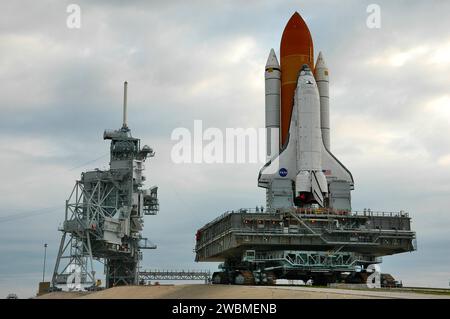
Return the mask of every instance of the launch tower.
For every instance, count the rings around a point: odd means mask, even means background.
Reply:
[[[132,137],[127,121],[127,82],[124,82],[123,125],[119,130],[106,130],[103,136],[104,140],[111,140],[109,170],[96,169],[82,173],[80,180],[76,181],[75,185],[66,203],[65,218],[61,228],[62,236],[52,279],[52,288],[64,284],[74,288],[77,284],[95,286],[97,282],[94,266],[94,259],[103,262],[106,276],[106,287],[137,284],[139,279],[138,266],[142,256],[142,249],[153,249],[157,247],[142,236],[145,215],[155,215],[159,209],[156,186],[147,189],[143,189],[145,178],[143,174],[145,159],[155,156],[153,149],[146,145],[141,147],[140,139]]]

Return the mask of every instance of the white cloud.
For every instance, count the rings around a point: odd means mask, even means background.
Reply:
[[[388,48],[381,52],[378,52],[367,60],[367,65],[384,66],[386,65],[394,67],[402,67],[406,65],[414,65],[421,70],[425,67],[434,67],[441,71],[444,65],[450,63],[450,45],[447,38],[438,42],[425,43],[405,49],[394,47]]]
[[[434,47],[430,57],[429,58],[429,62],[435,64],[439,67],[440,67],[444,64],[446,64],[450,63],[450,42],[446,42],[448,43],[443,43],[436,47]]]
[[[446,94],[435,98],[430,101],[425,105],[424,110],[428,116],[433,118],[435,120],[442,120],[447,122],[450,121],[450,95]]]
[[[439,157],[438,159],[438,163],[440,166],[449,167],[450,165],[450,154],[447,154],[447,155]]]
[[[422,46],[418,47],[417,47],[404,51],[389,54],[388,59],[387,59],[389,64],[395,67],[400,67],[406,64],[407,63],[417,63],[417,61],[423,61],[423,56],[429,53],[429,48]]]

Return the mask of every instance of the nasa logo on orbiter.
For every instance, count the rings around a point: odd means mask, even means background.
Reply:
[[[283,168],[282,167],[279,171],[279,175],[282,177],[286,177],[288,173],[287,169]]]

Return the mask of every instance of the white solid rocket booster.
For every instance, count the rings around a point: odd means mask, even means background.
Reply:
[[[329,98],[329,73],[321,52],[320,52],[318,56],[315,68],[314,76],[317,84],[320,98],[320,109],[321,127],[323,142],[327,150],[330,150],[330,121]]]
[[[268,160],[279,154],[279,139],[280,117],[280,102],[281,80],[281,75],[280,68],[274,49],[271,49],[265,68],[265,116],[266,138],[266,155]]]

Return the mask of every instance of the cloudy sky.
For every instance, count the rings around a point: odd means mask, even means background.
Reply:
[[[313,36],[316,54],[322,50],[330,71],[332,151],[352,171],[355,181],[353,208],[391,211],[406,210],[411,214],[418,239],[418,251],[385,258],[381,271],[391,273],[407,285],[448,287],[450,279],[450,111],[450,21],[443,14],[450,11],[450,1],[376,1],[381,7],[381,29],[367,28],[367,6],[375,1],[350,0],[344,1],[169,1],[32,1],[2,1],[0,5],[0,74],[1,82],[0,107],[0,298],[13,291],[21,297],[32,296],[42,278],[43,243],[49,244],[46,280],[50,278],[60,237],[57,227],[63,221],[64,203],[81,171],[107,165],[109,146],[102,138],[103,130],[119,128],[121,124],[122,82],[129,80],[129,124],[134,135],[156,150],[156,156],[146,165],[148,185],[158,184],[161,209],[159,215],[146,217],[145,235],[159,245],[157,250],[145,252],[143,267],[169,269],[215,269],[217,264],[195,264],[193,251],[195,230],[224,211],[264,203],[264,191],[255,185],[260,164],[174,164],[169,156],[174,143],[169,137],[177,126],[192,129],[194,120],[203,120],[204,127],[262,127],[264,123],[264,64],[271,47],[278,51],[282,29],[294,11],[299,11],[306,21]],[[71,2],[81,6],[81,29],[71,29],[66,26],[67,7]]]

